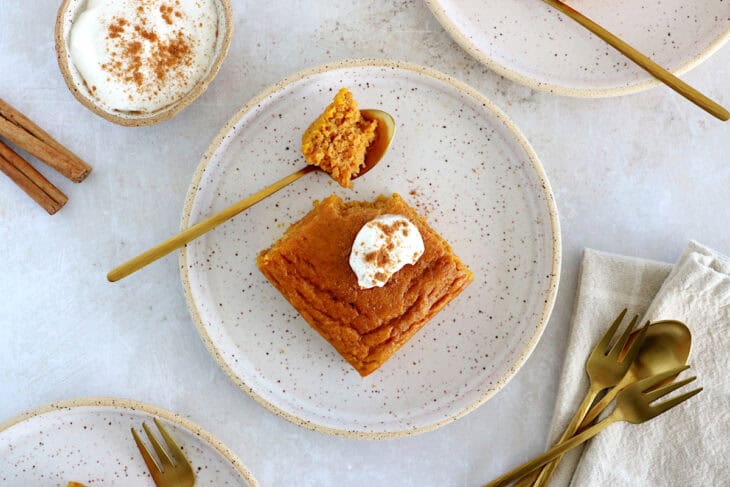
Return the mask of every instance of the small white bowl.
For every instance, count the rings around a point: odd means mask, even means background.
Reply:
[[[81,9],[86,6],[87,0],[64,0],[59,8],[55,28],[55,40],[58,63],[65,82],[75,97],[86,107],[102,117],[114,123],[125,126],[141,126],[152,125],[170,119],[198,98],[207,88],[218,72],[229,50],[233,32],[233,21],[232,6],[230,0],[214,0],[218,13],[219,21],[216,44],[216,53],[207,73],[193,88],[182,97],[173,103],[153,112],[145,113],[136,113],[119,111],[111,109],[98,102],[90,93],[81,76],[70,56],[68,42],[72,25],[80,13]]]

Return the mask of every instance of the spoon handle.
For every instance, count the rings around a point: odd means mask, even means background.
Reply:
[[[484,485],[484,487],[499,487],[507,485],[511,482],[544,465],[573,448],[574,448],[595,436],[611,424],[619,420],[617,417],[612,415],[581,433],[564,442],[557,444],[553,448],[492,481]]]
[[[589,410],[602,388],[596,386],[592,383],[589,390],[575,413],[573,417],[561,436],[555,444],[559,444],[569,439],[578,431],[583,419]],[[546,465],[540,470],[527,477],[530,485],[537,486],[542,485],[542,479],[550,476],[562,458],[562,455],[558,455],[552,462]],[[525,483],[521,481],[518,485],[522,485]]]
[[[598,24],[559,0],[543,0],[544,2],[557,9],[577,22],[623,54],[663,83],[699,107],[723,121],[730,119],[730,112],[662,67],[645,55]]]
[[[297,180],[306,174],[318,168],[314,166],[307,166],[303,168],[215,214],[185,230],[117,267],[108,273],[107,278],[110,282],[115,282],[131,274],[199,237],[224,222],[232,218],[243,211]]]

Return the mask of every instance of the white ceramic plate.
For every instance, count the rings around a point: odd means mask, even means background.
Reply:
[[[344,190],[323,173],[312,173],[192,243],[181,254],[181,274],[192,315],[209,350],[238,385],[271,410],[300,425],[333,434],[373,438],[391,437],[429,430],[457,418],[481,404],[510,379],[532,351],[550,314],[557,286],[560,257],[559,231],[554,201],[540,163],[524,137],[501,111],[472,89],[444,75],[423,68],[383,61],[356,61],[317,68],[284,81],[262,94],[236,114],[213,142],[193,178],[181,223],[184,228],[298,169],[305,164],[299,150],[303,131],[342,86],[350,87],[362,107],[381,108],[393,114],[398,128],[392,147],[376,168],[355,183],[355,191]],[[363,380],[295,311],[256,268],[256,255],[283,235],[284,230],[311,209],[312,201],[336,193],[347,199],[366,200],[397,191],[429,221],[474,272],[475,281],[380,369]]]
[[[532,88],[569,96],[590,97],[612,96],[636,92],[659,84],[654,78],[572,20],[538,0],[425,0],[439,21],[463,48],[477,59],[502,75]],[[689,71],[721,47],[730,37],[730,3],[725,0],[572,0],[567,3],[605,27],[665,67],[679,74]]]
[[[98,398],[65,401],[38,408],[0,425],[0,485],[12,487],[49,487],[66,486],[71,479],[89,485],[118,486],[155,486],[131,436],[130,428],[134,427],[141,433],[142,422],[146,422],[157,432],[152,420],[156,416],[180,445],[196,472],[196,486],[258,486],[246,468],[226,447],[204,430],[182,417],[158,408],[129,400]]]

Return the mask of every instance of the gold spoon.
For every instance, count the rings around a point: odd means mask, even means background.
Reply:
[[[309,165],[213,215],[174,236],[117,267],[108,273],[107,278],[111,283],[123,278],[183,246],[250,207],[309,173],[320,169],[316,166]],[[374,109],[365,109],[360,111],[364,118],[371,120],[377,120],[376,137],[367,150],[363,167],[353,179],[360,177],[369,171],[380,161],[392,142],[396,129],[395,122],[392,116],[386,112]]]
[[[726,109],[680,79],[643,54],[633,47],[595,22],[559,0],[543,0],[544,2],[565,14],[599,37],[670,88],[710,114],[723,121],[730,119],[730,112]]]
[[[641,344],[637,355],[627,372],[618,384],[608,391],[606,395],[589,410],[578,429],[579,432],[589,426],[605,409],[621,391],[634,382],[677,368],[686,364],[689,357],[692,339],[690,330],[684,323],[674,320],[664,320],[651,323],[647,330],[644,340]],[[560,456],[544,467],[537,477],[533,486],[547,485],[562,456]],[[637,335],[636,331],[623,350],[628,350]],[[521,486],[527,484],[521,480],[517,485]],[[671,382],[676,377],[670,377],[667,382]],[[531,480],[533,476],[528,476],[525,480]]]

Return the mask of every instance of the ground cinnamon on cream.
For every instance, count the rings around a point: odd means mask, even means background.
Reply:
[[[363,225],[356,236],[352,246],[349,261],[351,267],[358,279],[358,283],[361,288],[383,287],[391,277],[406,265],[416,263],[424,251],[424,244],[418,228],[403,215],[385,214],[376,217]]]
[[[144,112],[156,110],[172,103],[186,94],[206,73],[213,59],[218,31],[218,14],[213,0],[88,0],[87,6],[74,23],[70,36],[71,57],[86,85],[97,87],[90,90],[97,101],[106,102],[115,110]]]
[[[136,14],[130,19],[119,17],[114,18],[107,28],[107,40],[111,46],[111,58],[109,62],[102,64],[102,68],[111,75],[126,82],[133,83],[143,92],[157,93],[169,79],[184,85],[188,80],[189,74],[179,67],[190,67],[192,59],[191,47],[195,42],[183,28],[176,29],[172,36],[162,40],[149,26],[145,9],[141,6],[136,9]],[[171,5],[161,5],[159,9],[166,23],[173,26],[174,18],[183,16]]]

